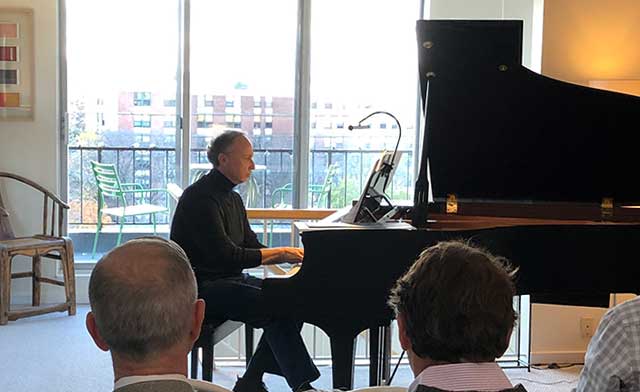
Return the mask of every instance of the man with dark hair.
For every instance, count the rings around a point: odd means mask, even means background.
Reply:
[[[505,260],[463,243],[454,241],[440,243],[424,250],[410,270],[398,280],[391,293],[390,304],[396,309],[401,347],[407,351],[411,368],[416,378],[409,388],[409,392],[420,391],[494,391],[511,390],[512,385],[495,360],[506,351],[517,316],[513,308],[513,298],[515,291],[510,270]],[[514,391],[525,391],[519,384]]]
[[[266,389],[261,378],[265,372],[283,375],[294,392],[312,389],[310,382],[318,378],[319,373],[308,353],[299,332],[302,324],[293,320],[277,319],[267,312],[267,306],[261,292],[262,280],[242,271],[261,265],[302,262],[303,249],[291,247],[267,248],[258,241],[256,235],[250,227],[246,212],[240,195],[233,190],[235,186],[248,180],[254,167],[252,144],[243,132],[226,131],[211,142],[208,149],[208,158],[215,168],[185,190],[177,205],[171,228],[171,238],[185,250],[195,271],[199,286],[199,295],[209,303],[207,318],[242,321],[254,327],[264,329],[264,333],[243,377],[239,379],[234,388],[234,392],[264,392]]]
[[[104,351],[111,351],[115,382],[114,390],[118,392],[158,391],[177,392],[194,392],[187,379],[187,356],[199,335],[205,307],[203,300],[197,298],[196,280],[186,255],[176,244],[158,237],[132,240],[112,250],[97,263],[91,275],[89,286],[91,310],[87,315],[86,326],[96,345]]]

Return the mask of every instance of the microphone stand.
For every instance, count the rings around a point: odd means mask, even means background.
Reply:
[[[394,164],[401,137],[402,132],[400,123],[396,117],[392,114],[386,111],[376,111],[369,114],[360,120],[356,126],[350,125],[348,127],[349,130],[360,129],[367,129],[371,126],[363,126],[362,123],[373,116],[379,114],[384,114],[390,116],[394,120],[398,127],[398,138],[390,162],[385,161],[383,160],[381,169],[384,179],[385,183],[383,189],[386,189],[390,174],[393,169],[393,164]]]
[[[383,156],[380,163],[381,165],[377,171],[380,174],[376,176],[373,184],[368,184],[366,189],[364,191],[367,196],[364,196],[364,201],[369,200],[366,198],[374,199],[374,203],[378,206],[382,200],[386,201],[391,209],[383,217],[376,217],[369,209],[370,206],[366,204],[362,206],[362,211],[368,214],[370,219],[374,222],[378,222],[392,216],[396,211],[396,209],[388,198],[384,194],[393,169],[402,133],[400,123],[394,115],[385,111],[376,111],[371,113],[360,120],[356,126],[351,125],[347,126],[349,130],[360,129],[369,129],[371,125],[362,125],[363,122],[375,115],[380,114],[384,114],[390,116],[396,122],[398,129],[398,137],[390,162]],[[380,179],[384,179],[384,183],[382,189],[382,193],[375,192],[375,187]],[[359,217],[355,217],[356,221]]]

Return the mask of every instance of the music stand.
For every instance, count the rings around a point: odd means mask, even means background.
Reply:
[[[385,220],[395,212],[395,208],[390,199],[386,196],[385,191],[393,176],[400,160],[401,156],[401,152],[396,152],[384,151],[381,156],[375,163],[370,172],[365,186],[357,203],[343,216],[339,220],[340,222],[356,224],[363,223],[379,223]],[[393,163],[390,159],[394,159]]]

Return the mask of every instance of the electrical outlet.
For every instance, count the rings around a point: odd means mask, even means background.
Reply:
[[[582,317],[580,320],[580,326],[581,336],[584,338],[588,338],[592,337],[594,333],[595,323],[593,318],[589,317]]]

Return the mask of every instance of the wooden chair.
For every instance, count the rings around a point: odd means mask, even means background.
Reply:
[[[48,190],[32,181],[15,174],[0,171],[0,178],[8,178],[27,185],[44,195],[42,233],[26,237],[15,237],[9,221],[9,212],[4,206],[0,194],[0,325],[4,325],[11,320],[57,311],[68,311],[69,315],[74,315],[76,311],[75,279],[73,245],[70,239],[61,235],[63,227],[64,211],[70,207]],[[32,278],[32,308],[16,310],[10,310],[10,296],[11,280],[18,278]],[[65,287],[65,303],[44,306],[40,306],[41,282]],[[64,281],[43,277],[41,271],[41,262],[42,258],[60,260]],[[18,255],[32,257],[32,271],[28,272],[12,273],[12,259]]]

